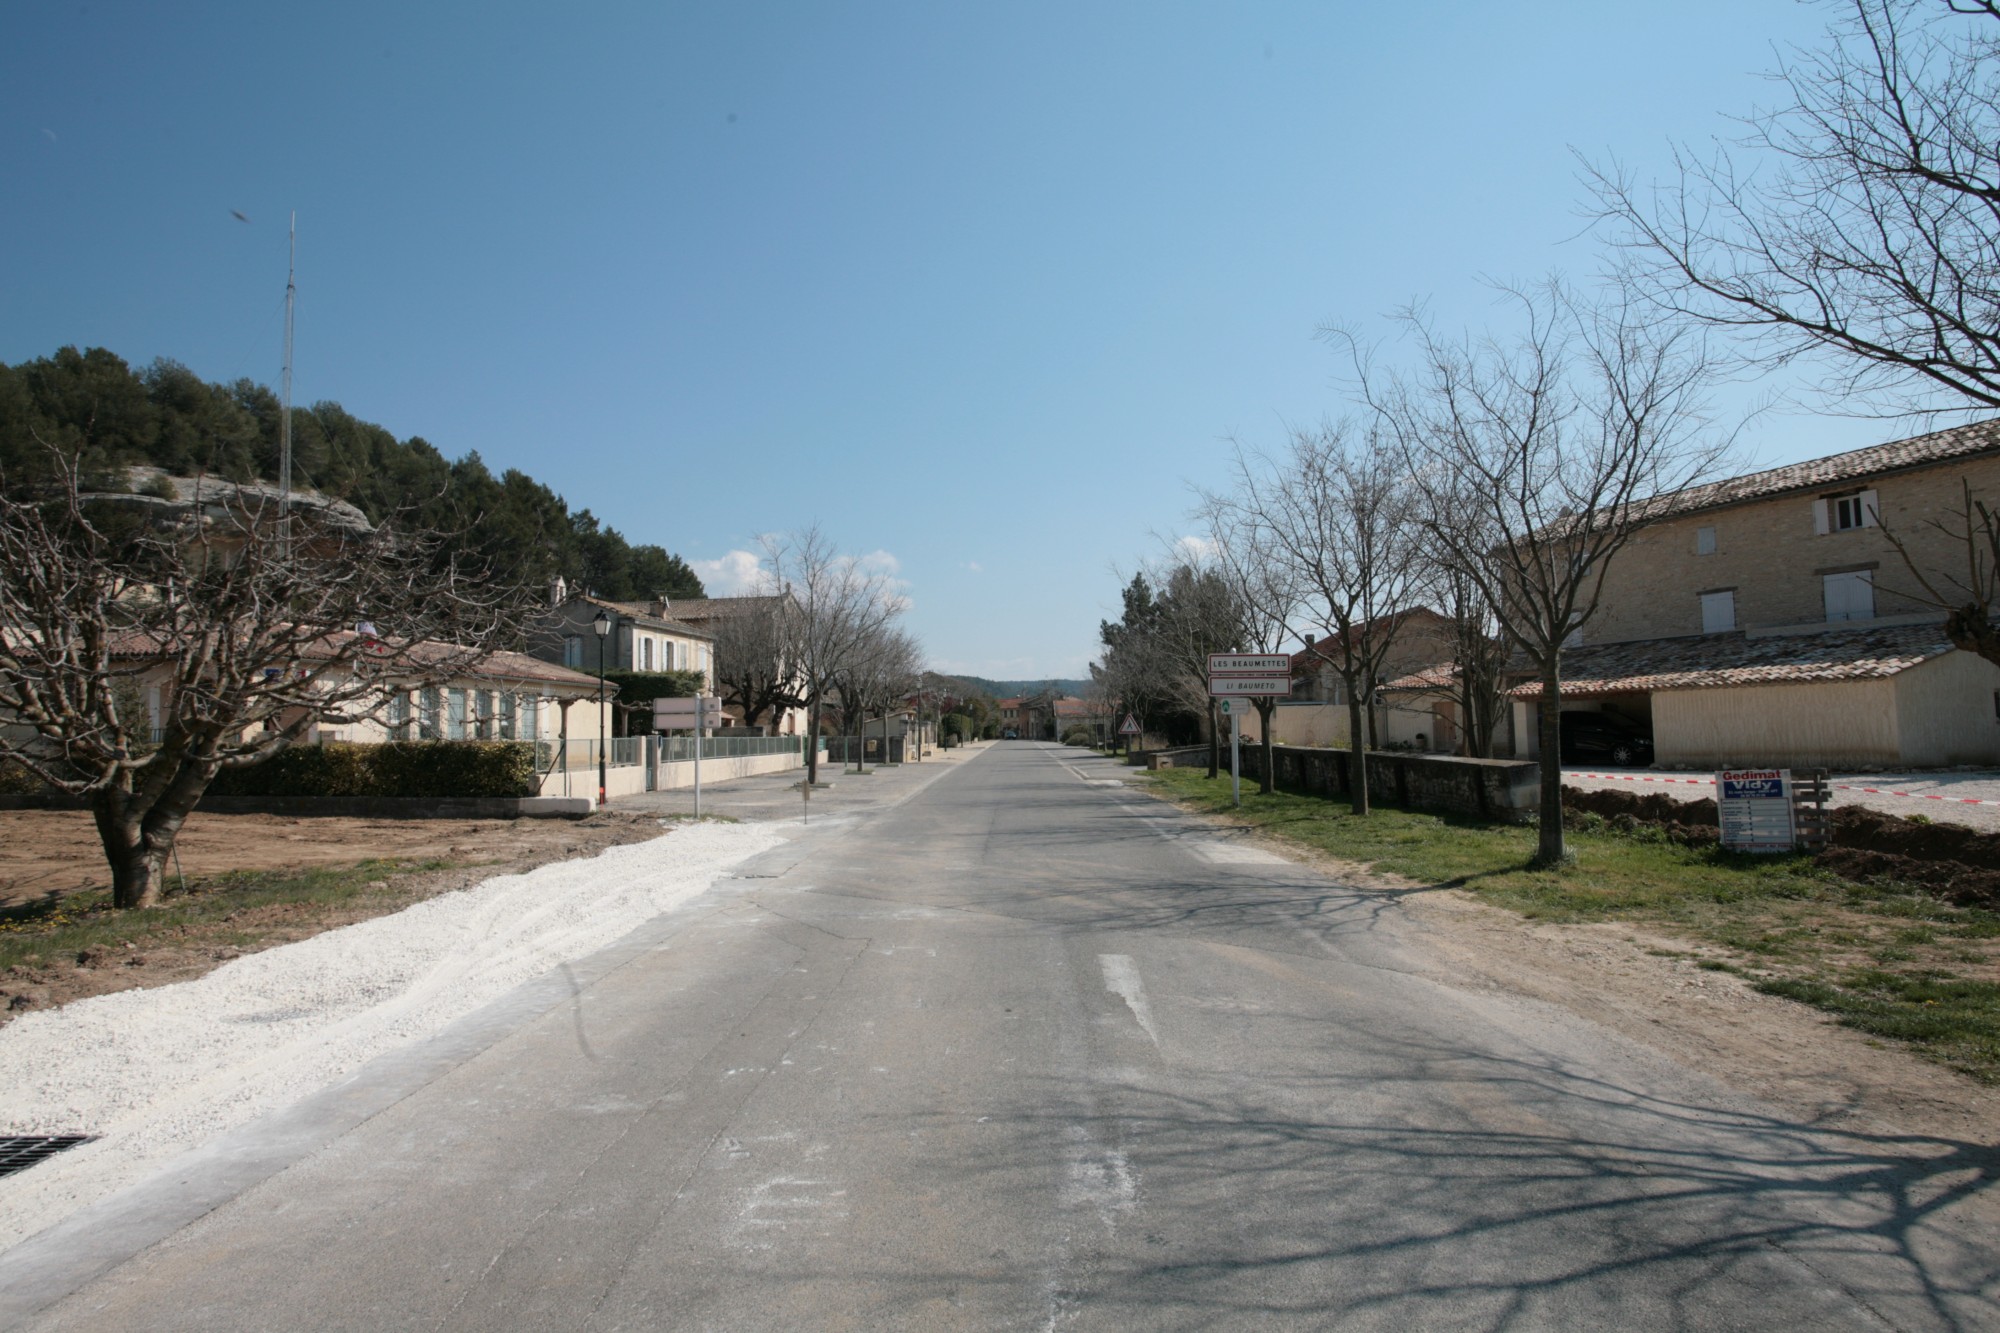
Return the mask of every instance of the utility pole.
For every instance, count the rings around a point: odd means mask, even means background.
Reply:
[[[296,210],[290,214],[288,276],[285,298],[284,353],[281,380],[281,406],[279,474],[281,551],[289,556],[291,524],[290,504],[292,483],[293,446],[292,435],[292,383],[293,379],[296,242]]]

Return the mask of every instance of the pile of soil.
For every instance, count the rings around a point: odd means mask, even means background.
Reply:
[[[1959,825],[1915,821],[1860,807],[1837,807],[1832,814],[1832,846],[1814,858],[1817,864],[1855,881],[1890,879],[1915,884],[1959,905],[2000,909],[2000,834],[1987,834]]]
[[[1586,790],[1566,786],[1562,788],[1565,814],[1582,812],[1600,815],[1617,828],[1628,830],[1643,825],[1661,828],[1672,841],[1696,847],[1718,843],[1720,837],[1716,802],[1710,797],[1684,802],[1660,793],[1641,794],[1615,790]]]
[[[1832,845],[1815,857],[1815,864],[1858,883],[1888,880],[1918,886],[1958,905],[2000,909],[2000,834],[1986,834],[1964,826],[1909,819],[1857,806],[1839,806],[1831,811]],[[1637,794],[1614,790],[1585,790],[1563,787],[1565,813],[1586,812],[1604,817],[1616,828],[1629,829],[1644,825],[1660,828],[1672,840],[1692,847],[1719,842],[1716,802],[1708,798],[1684,802],[1660,793]]]

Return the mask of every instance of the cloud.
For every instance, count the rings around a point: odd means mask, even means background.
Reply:
[[[737,595],[754,590],[762,583],[765,573],[760,554],[735,548],[718,559],[691,561],[691,565],[710,597]]]
[[[879,548],[872,552],[855,557],[855,565],[865,571],[892,576],[900,575],[901,565],[900,560],[888,551]]]
[[[1193,564],[1203,564],[1213,559],[1219,551],[1219,544],[1208,535],[1192,534],[1176,538],[1171,548],[1175,558]]]
[[[981,563],[977,561],[966,561],[963,567],[970,572],[976,574],[983,573],[983,567]]]

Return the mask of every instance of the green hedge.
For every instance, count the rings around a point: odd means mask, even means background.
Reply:
[[[295,746],[256,766],[219,773],[209,790],[219,795],[251,796],[504,797],[532,796],[536,793],[535,743],[520,741],[428,741],[369,745],[345,743]]]

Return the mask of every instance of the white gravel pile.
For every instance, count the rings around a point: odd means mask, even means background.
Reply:
[[[0,1249],[155,1171],[171,1157],[233,1126],[313,1092],[391,1048],[429,1035],[521,983],[614,942],[643,922],[704,892],[721,872],[780,841],[767,825],[695,824],[643,843],[614,847],[593,858],[554,863],[419,903],[405,910],[235,960],[194,981],[97,997],[22,1016],[0,1031],[0,1134],[85,1132],[101,1138],[0,1181]]]

